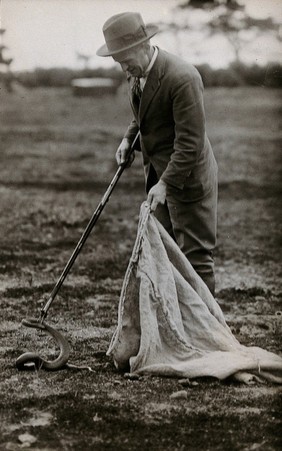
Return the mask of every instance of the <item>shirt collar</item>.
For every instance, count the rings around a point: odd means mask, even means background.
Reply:
[[[147,68],[144,73],[143,77],[141,78],[147,78],[149,74],[149,73],[153,66],[155,62],[158,55],[158,48],[156,47],[152,47],[154,48],[154,52],[151,60]]]

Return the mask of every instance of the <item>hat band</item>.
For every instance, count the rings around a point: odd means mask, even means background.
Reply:
[[[115,51],[132,44],[137,43],[145,37],[147,37],[147,35],[145,27],[141,25],[138,30],[134,33],[128,33],[118,38],[117,38],[110,40],[106,40],[109,51]]]

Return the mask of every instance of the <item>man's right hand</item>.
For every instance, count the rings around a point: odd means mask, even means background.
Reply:
[[[127,138],[123,138],[116,152],[116,160],[118,165],[120,166],[124,164],[126,160],[126,157],[131,148],[131,144]],[[126,167],[130,167],[134,160],[135,156],[135,155],[134,151],[133,151],[126,166]]]

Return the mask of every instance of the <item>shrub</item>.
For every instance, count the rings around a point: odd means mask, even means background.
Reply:
[[[209,65],[205,64],[197,66],[206,87],[219,86],[227,87],[246,86],[258,86],[282,88],[282,66],[278,63],[265,66],[264,67],[256,65],[249,66],[241,63],[233,63],[228,68],[218,69],[212,69]],[[38,68],[31,72],[22,72],[17,74],[18,81],[27,87],[35,87],[39,86],[50,87],[70,87],[72,79],[77,78],[107,77],[115,79],[120,84],[126,79],[121,70],[114,66],[110,68],[105,68],[74,70],[66,68],[56,68],[46,69]]]
[[[20,83],[26,87],[32,88],[37,87],[70,87],[72,79],[77,78],[108,77],[113,78],[120,83],[123,81],[124,77],[123,73],[115,68],[105,69],[104,68],[92,69],[74,70],[66,68],[51,68],[49,69],[37,68],[33,71],[27,72],[21,72],[17,74],[17,78]]]

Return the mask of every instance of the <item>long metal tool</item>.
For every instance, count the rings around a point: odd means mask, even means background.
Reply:
[[[16,364],[18,370],[34,369],[38,369],[42,368],[53,371],[66,367],[70,367],[67,362],[69,357],[70,351],[69,344],[63,335],[44,321],[47,315],[49,309],[64,282],[76,259],[92,230],[98,220],[116,185],[128,163],[133,152],[136,143],[139,137],[139,132],[138,132],[127,155],[124,163],[118,168],[103,197],[93,214],[70,258],[61,274],[50,295],[46,304],[41,310],[40,318],[38,320],[31,318],[23,320],[22,324],[28,327],[35,328],[48,333],[53,337],[59,346],[60,350],[60,353],[56,360],[52,361],[45,360],[36,353],[32,352],[27,352],[23,354],[17,359]]]
[[[67,264],[61,274],[55,286],[54,287],[46,304],[41,310],[40,321],[43,322],[47,315],[49,309],[60,289],[65,279],[68,274],[81,250],[92,230],[98,220],[116,185],[128,163],[131,155],[133,153],[134,149],[136,143],[139,138],[140,132],[138,132],[131,146],[131,148],[127,155],[126,160],[117,170],[104,195],[93,214],[77,245],[74,250]]]

